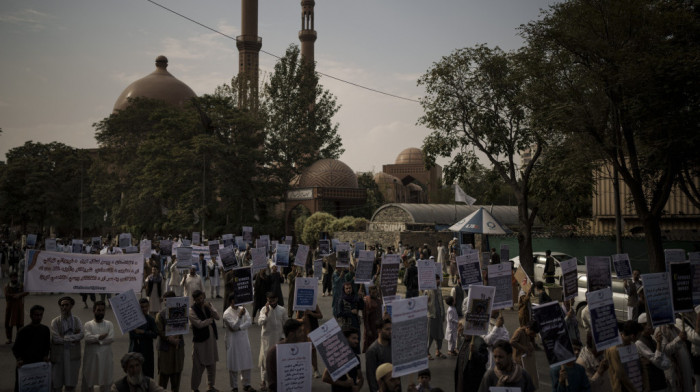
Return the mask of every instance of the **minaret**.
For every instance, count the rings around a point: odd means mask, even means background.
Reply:
[[[314,12],[315,0],[301,0],[302,14],[302,21],[301,29],[299,32],[299,37],[301,44],[301,56],[303,60],[314,64],[314,43],[317,38],[317,34],[314,28]]]
[[[241,0],[241,35],[236,38],[236,42],[239,53],[239,106],[253,109],[258,107],[258,82],[259,60],[259,52],[262,46],[262,38],[258,36],[258,0]]]

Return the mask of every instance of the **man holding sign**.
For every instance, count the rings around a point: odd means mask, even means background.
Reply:
[[[228,298],[229,306],[224,313],[223,318],[223,323],[226,330],[226,356],[231,388],[235,391],[238,389],[238,373],[241,372],[241,380],[244,386],[243,391],[255,391],[251,386],[252,353],[248,334],[248,330],[252,324],[252,319],[249,313],[244,306],[235,306],[236,298],[235,293],[231,293]]]

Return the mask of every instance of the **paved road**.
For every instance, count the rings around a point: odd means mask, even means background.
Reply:
[[[432,373],[432,386],[441,388],[446,391],[453,391],[453,373],[456,361],[453,356],[446,359],[438,359],[428,362]],[[14,374],[15,362],[9,345],[1,344],[5,342],[4,335],[0,344],[0,392],[12,390],[14,383]],[[28,311],[34,304],[40,304],[46,308],[43,324],[49,325],[51,319],[59,314],[57,300],[62,295],[31,295],[26,298],[25,307],[26,319],[25,324],[29,324]],[[122,335],[119,330],[113,313],[108,309],[106,319],[111,320],[115,326],[115,341],[112,346],[115,359],[114,378],[123,376],[123,372],[119,364],[119,358],[127,352],[129,343],[128,334]],[[230,391],[228,372],[226,368],[223,333],[220,333],[218,344],[220,360],[217,365],[216,388],[222,391]],[[540,391],[550,391],[549,370],[545,356],[542,351],[536,351],[536,358],[538,363],[540,383]],[[186,337],[186,356],[181,383],[181,391],[189,391],[192,364],[191,359],[191,338]],[[260,340],[260,326],[254,325],[248,330],[253,353],[253,363],[257,364]],[[91,309],[84,309],[79,295],[75,294],[76,304],[73,310],[74,314],[80,318],[83,323],[93,318]],[[319,305],[324,316],[320,323],[327,321],[332,315],[330,297],[319,297]],[[517,312],[508,310],[504,314],[508,330],[512,334],[517,327]],[[330,391],[328,384],[323,383],[320,379],[313,379],[313,391]],[[253,386],[257,389],[260,384],[260,372],[258,367],[252,370]],[[412,375],[402,378],[404,388],[416,378]],[[213,303],[218,311],[222,309],[222,299],[213,299]],[[206,373],[199,390],[206,390]],[[5,301],[1,300],[0,310],[4,316]],[[323,362],[319,359],[319,369],[322,373],[324,368]],[[443,343],[443,352],[446,352],[447,341]],[[284,284],[283,293],[287,293],[287,288]],[[366,383],[362,390],[369,390]],[[360,358],[364,361],[363,354]]]

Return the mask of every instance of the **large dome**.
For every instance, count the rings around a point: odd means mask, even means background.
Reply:
[[[180,105],[192,98],[197,96],[193,90],[188,86],[176,78],[167,71],[168,59],[164,56],[158,56],[156,59],[156,70],[150,74],[130,84],[121,94],[114,105],[113,112],[125,109],[128,105],[128,98],[142,97],[160,100],[175,106]]]
[[[345,188],[358,188],[358,183],[356,175],[351,168],[341,161],[333,159],[322,159],[303,170],[297,187],[322,187]]]
[[[407,148],[398,155],[396,159],[395,164],[423,164],[424,162],[423,158],[423,154],[421,150],[417,148]]]

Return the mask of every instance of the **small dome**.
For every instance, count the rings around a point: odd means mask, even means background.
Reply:
[[[298,183],[298,187],[322,187],[345,188],[358,188],[358,183],[356,175],[351,168],[341,161],[333,159],[322,159],[303,170]]]
[[[167,103],[176,106],[182,105],[183,103],[196,96],[192,89],[167,71],[168,61],[166,57],[161,55],[156,58],[156,70],[150,74],[132,83],[124,90],[116,101],[113,110],[115,112],[125,109],[128,105],[128,98],[143,97],[165,101]]]
[[[415,183],[410,183],[406,186],[412,191],[423,191],[423,188],[419,185]]]
[[[396,159],[395,164],[424,164],[423,154],[421,150],[417,148],[407,148],[398,155]]]

